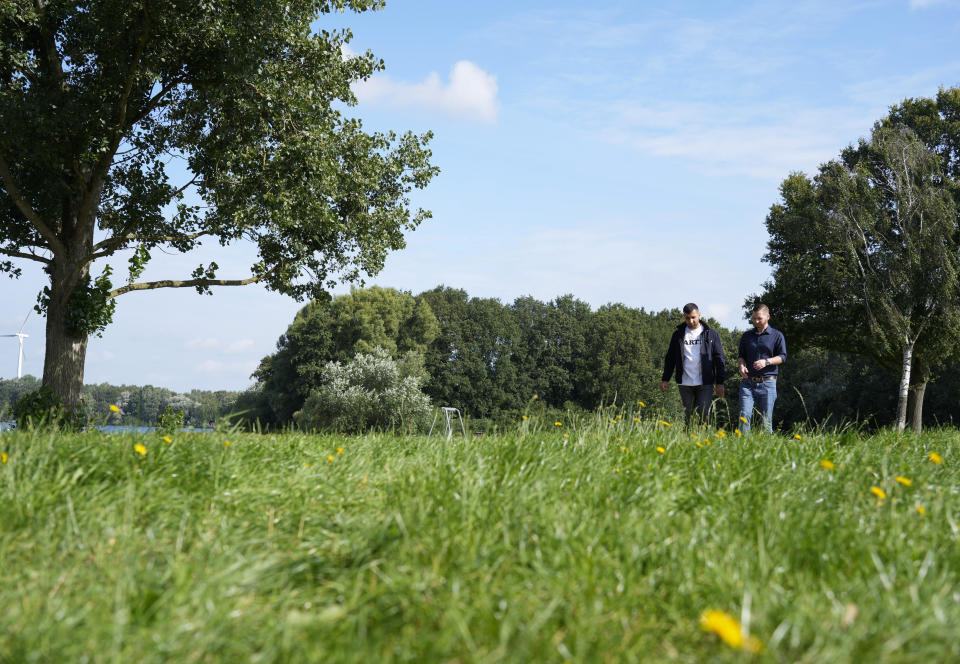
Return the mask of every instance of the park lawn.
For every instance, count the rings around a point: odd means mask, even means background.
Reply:
[[[447,442],[439,437],[220,434],[122,435],[19,432],[0,435],[0,499],[0,662],[146,662],[306,662],[681,661],[928,662],[960,659],[960,434],[948,429],[913,435],[822,432],[772,437],[701,431],[696,439],[676,425],[614,421],[523,423],[515,432]],[[699,625],[707,610],[728,612],[753,639],[738,649]]]

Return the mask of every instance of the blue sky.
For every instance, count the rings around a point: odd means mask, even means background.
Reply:
[[[948,0],[639,3],[635,2],[513,2],[459,3],[392,0],[383,12],[326,16],[323,26],[352,28],[354,53],[370,49],[386,61],[386,71],[356,89],[360,103],[353,110],[371,129],[434,130],[434,162],[443,172],[413,200],[434,214],[370,282],[416,293],[443,284],[508,302],[524,294],[547,300],[569,292],[595,306],[614,301],[654,310],[696,301],[704,312],[730,326],[745,327],[739,305],[766,280],[764,217],[783,178],[796,169],[809,172],[863,135],[894,104],[906,97],[935,95],[939,87],[960,85],[960,3]],[[159,385],[177,389],[243,389],[261,358],[270,353],[301,304],[255,285],[202,296],[186,289],[130,293],[119,298],[114,324],[89,344],[85,381]],[[185,257],[165,256],[150,267],[145,278],[182,278],[201,262],[217,259],[224,277],[248,276],[253,250],[240,246],[227,251],[207,249]],[[16,332],[43,284],[41,272],[29,263],[20,281],[3,281],[0,298],[0,333]],[[42,374],[44,321],[34,314],[27,322],[25,373]],[[0,377],[16,375],[16,339],[0,340]]]

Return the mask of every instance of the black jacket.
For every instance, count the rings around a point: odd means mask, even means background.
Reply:
[[[726,372],[726,362],[720,337],[718,333],[701,320],[700,324],[704,327],[701,337],[700,349],[701,359],[701,372],[703,384],[723,384]],[[673,334],[665,357],[662,381],[668,381],[671,374],[675,374],[675,379],[678,384],[682,384],[683,370],[683,360],[682,345],[686,323],[681,323]]]

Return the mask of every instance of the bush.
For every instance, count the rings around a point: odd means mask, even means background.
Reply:
[[[165,411],[158,416],[157,424],[160,432],[168,435],[180,428],[184,426],[185,419],[185,415],[182,410],[174,411],[172,407],[168,405]]]
[[[310,394],[302,409],[293,416],[300,427],[310,430],[332,430],[342,432],[357,432],[375,429],[401,428],[409,432],[424,427],[431,411],[430,399],[420,389],[426,377],[422,355],[413,350],[394,360],[382,347],[377,347],[370,353],[359,353],[349,363],[329,362],[321,372],[321,386]]]
[[[81,430],[85,424],[86,419],[80,406],[72,408],[66,408],[50,387],[44,386],[37,390],[29,392],[21,396],[13,406],[13,413],[18,428],[24,429],[48,426],[71,430]]]

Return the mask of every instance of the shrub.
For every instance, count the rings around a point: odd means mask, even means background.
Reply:
[[[73,408],[66,408],[50,387],[45,386],[21,396],[13,406],[13,413],[18,428],[24,429],[49,426],[62,429],[79,430],[83,428],[86,419],[82,409],[79,405]]]
[[[160,432],[168,435],[180,428],[184,426],[185,419],[185,415],[182,410],[174,411],[172,407],[168,405],[165,411],[158,416],[157,424]]]
[[[431,411],[430,399],[420,389],[426,377],[422,355],[413,350],[394,360],[382,347],[375,347],[371,353],[358,353],[351,362],[329,362],[321,372],[321,386],[310,394],[303,407],[294,417],[299,426],[311,430],[333,430],[343,432],[358,432],[373,428],[384,429],[400,427],[410,432],[423,426]]]

